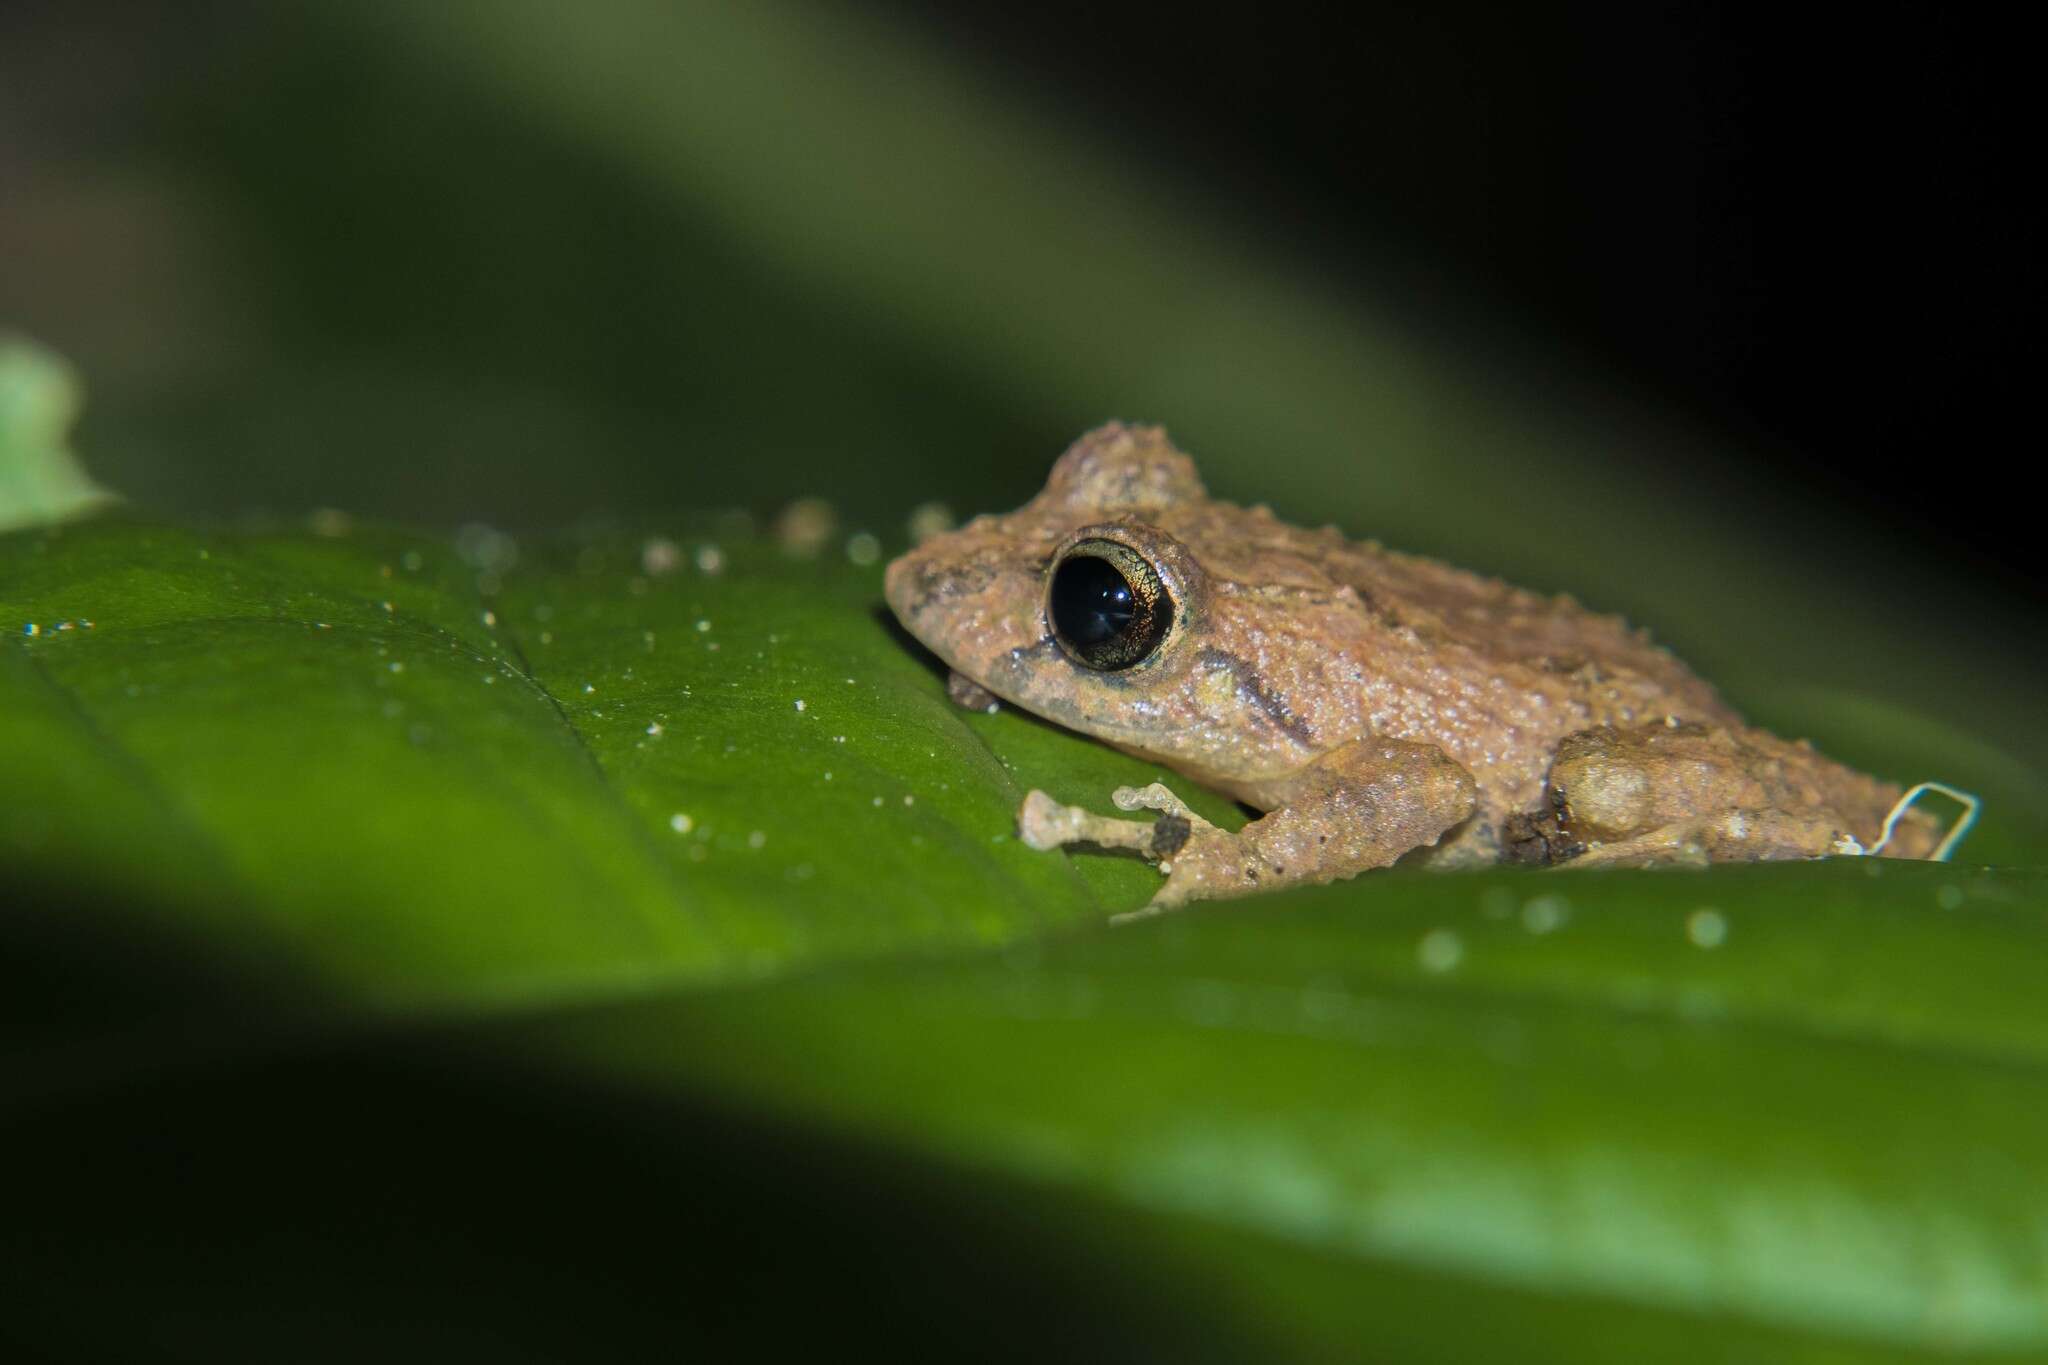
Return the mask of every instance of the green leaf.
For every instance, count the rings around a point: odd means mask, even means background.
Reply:
[[[1567,878],[1396,874],[967,962],[876,970],[546,1024],[538,1036],[650,1087],[714,1084],[740,1101],[1055,1189],[1073,1189],[1352,1262],[1349,1304],[1324,1305],[1327,1350],[1374,1337],[1421,1276],[1442,1319],[1410,1321],[1377,1339],[1466,1360],[1576,1318],[1575,1359],[1691,1359],[1704,1321],[1931,1350],[2040,1351],[2048,1341],[2048,1265],[2040,1238],[2048,1178],[2048,1019],[2037,977],[2048,939],[2048,877],[1873,863]],[[1649,1309],[1657,1342],[1602,1343],[1600,1325],[1618,1303]],[[1256,1306],[1284,1318],[1290,1287],[1252,1286]]]
[[[1444,1359],[2014,1359],[2048,1350],[2048,1012],[2037,985],[2048,937],[2048,882],[2038,870],[1857,861],[1660,873],[1391,873],[1109,929],[1157,880],[1136,860],[1033,854],[1010,831],[1027,786],[1103,808],[1111,786],[1163,777],[1214,819],[1241,819],[1227,801],[1018,712],[962,713],[945,699],[942,673],[881,612],[877,567],[802,559],[715,522],[667,539],[617,531],[520,542],[475,528],[453,542],[322,519],[318,532],[202,532],[106,520],[0,537],[1,856],[18,905],[0,921],[10,1051],[0,1118],[37,1181],[14,1200],[10,1279],[31,1291],[13,1330],[93,1356],[137,1350],[122,1325],[90,1311],[92,1285],[121,1284],[154,1349],[199,1356],[360,1358],[376,1321],[432,1322],[418,1353],[625,1353],[673,1339],[733,1351],[853,1324],[965,1353]],[[1830,749],[1903,778],[1938,775],[1985,794],[1988,815],[1964,856],[2040,862],[2040,782],[1994,749],[1874,700],[1783,692],[1758,709]],[[769,1282],[819,1306],[808,1318],[758,1298]]]
[[[1143,901],[1154,875],[1136,862],[1073,863],[1030,852],[1011,835],[1024,781],[1099,792],[1164,773],[1037,722],[965,715],[945,700],[942,676],[884,622],[877,570],[828,569],[752,543],[727,546],[721,572],[647,573],[644,537],[534,546],[518,569],[478,568],[447,543],[379,531],[339,538],[218,534],[100,522],[0,543],[0,618],[18,623],[0,698],[0,725],[17,797],[11,843],[55,874],[114,875],[145,893],[171,882],[233,924],[287,944],[341,992],[422,1005],[612,988],[625,979],[747,976],[810,960],[927,945],[992,944]],[[983,737],[993,729],[1009,738],[999,758]]]

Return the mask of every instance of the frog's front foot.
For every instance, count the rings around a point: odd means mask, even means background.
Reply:
[[[1051,851],[1065,846],[1086,844],[1106,849],[1130,849],[1162,864],[1180,850],[1196,832],[1212,832],[1216,828],[1191,810],[1160,783],[1141,788],[1120,787],[1112,795],[1113,802],[1124,811],[1148,809],[1159,812],[1151,822],[1098,816],[1080,807],[1061,804],[1042,791],[1032,790],[1025,799],[1018,813],[1018,834],[1028,846],[1040,851]]]
[[[1168,880],[1142,910],[1112,916],[1112,923],[1142,918],[1202,897],[1213,879],[1202,871],[1211,864],[1235,864],[1238,838],[1209,823],[1159,782],[1142,788],[1120,787],[1110,797],[1119,810],[1157,812],[1151,821],[1103,817],[1076,806],[1064,805],[1038,789],[1029,793],[1018,812],[1019,835],[1028,846],[1043,852],[1076,845],[1135,851],[1156,864]]]
[[[1058,803],[1040,791],[1029,793],[1019,813],[1019,833],[1030,846],[1044,851],[1076,844],[1135,851],[1155,862],[1167,879],[1140,915],[1177,907],[1186,903],[1349,877],[1365,869],[1387,866],[1413,848],[1434,844],[1475,810],[1475,785],[1468,772],[1432,746],[1378,740],[1343,746],[1315,760],[1275,789],[1285,803],[1232,834],[1201,819],[1161,785],[1118,789],[1112,797],[1119,809],[1158,811],[1151,824],[1108,818]]]

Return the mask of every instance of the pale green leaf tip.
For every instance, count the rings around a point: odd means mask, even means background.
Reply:
[[[75,520],[118,500],[118,496],[94,483],[69,447],[67,437],[81,405],[82,387],[74,369],[57,354],[26,338],[0,332],[0,532]]]

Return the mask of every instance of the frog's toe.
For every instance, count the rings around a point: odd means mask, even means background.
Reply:
[[[1000,702],[997,697],[972,679],[956,671],[951,671],[948,676],[947,690],[949,698],[956,706],[993,715],[1000,709]]]
[[[1179,820],[1192,832],[1204,832],[1216,828],[1196,813],[1162,783],[1154,782],[1142,788],[1118,787],[1112,794],[1112,801],[1120,810],[1129,811],[1148,809]]]
[[[1038,851],[1049,851],[1076,844],[1090,844],[1109,849],[1129,849],[1154,857],[1156,827],[1170,816],[1153,822],[1124,820],[1100,816],[1079,807],[1062,804],[1036,788],[1028,793],[1018,812],[1018,833],[1023,842]]]
[[[1033,789],[1028,793],[1018,811],[1017,831],[1021,840],[1032,849],[1043,852],[1056,850],[1083,838],[1082,827],[1088,812],[1058,802],[1041,790]]]

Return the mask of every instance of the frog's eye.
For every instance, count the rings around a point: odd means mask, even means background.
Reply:
[[[1127,545],[1104,539],[1088,539],[1072,545],[1053,567],[1047,598],[1048,614],[1056,640],[1070,657],[1087,667],[1105,672],[1130,668],[1153,654],[1174,619],[1174,603],[1152,563]]]

